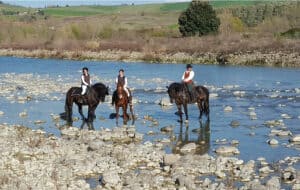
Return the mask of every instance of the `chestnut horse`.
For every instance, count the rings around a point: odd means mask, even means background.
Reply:
[[[129,104],[131,115],[131,119],[134,120],[133,109],[132,101],[130,104],[129,102],[129,98],[127,95],[127,94],[123,88],[123,87],[124,86],[118,85],[116,90],[113,94],[112,101],[112,105],[116,106],[115,107],[116,113],[116,121],[118,125],[119,112],[119,108],[122,107],[123,113],[123,122],[125,125],[130,118],[128,114],[127,115],[127,110],[128,104]],[[130,90],[129,93],[131,94]]]
[[[199,117],[200,121],[202,118],[202,114],[205,113],[206,117],[209,122],[209,92],[207,88],[203,86],[198,86],[194,87],[195,99],[196,100],[192,101],[191,102],[187,87],[182,83],[176,83],[176,82],[171,84],[168,88],[168,93],[170,98],[170,102],[173,103],[174,99],[178,109],[178,113],[180,117],[179,123],[180,122],[182,122],[182,110],[181,106],[183,106],[185,115],[186,117],[186,122],[188,122],[188,113],[187,104],[197,103],[200,113]]]
[[[79,87],[72,87],[67,91],[65,103],[65,109],[66,119],[68,123],[72,123],[72,111],[73,103],[74,103],[78,106],[78,110],[81,116],[83,121],[88,120],[86,121],[91,122],[94,120],[95,116],[95,111],[99,103],[105,101],[105,96],[109,94],[109,88],[103,84],[101,83],[97,83],[92,86],[92,87],[88,88],[87,93],[85,96],[81,96],[81,88]],[[88,118],[86,119],[82,111],[82,106],[87,104],[88,108]]]

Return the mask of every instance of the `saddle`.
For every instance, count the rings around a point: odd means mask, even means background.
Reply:
[[[90,91],[90,87],[87,87],[86,93],[83,95],[81,95],[82,91],[82,90],[81,88],[77,88],[74,90],[73,91],[71,95],[72,96],[77,96],[78,98],[78,102],[81,103],[87,102],[88,98],[87,95],[88,95]]]
[[[111,102],[112,106],[117,98],[117,89],[113,92],[112,99],[112,104]],[[132,94],[129,88],[127,88],[129,93],[128,102],[130,104],[132,104]]]
[[[193,103],[197,101],[197,96],[198,94],[195,88],[194,82],[192,85],[192,89],[189,89],[188,85],[185,83],[184,84],[184,90],[186,93],[188,98],[188,102]]]

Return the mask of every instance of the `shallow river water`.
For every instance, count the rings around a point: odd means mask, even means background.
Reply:
[[[185,64],[158,64],[88,61],[73,61],[67,60],[0,57],[0,123],[25,125],[33,129],[42,129],[49,133],[59,136],[60,132],[59,128],[64,125],[65,121],[56,118],[64,109],[65,93],[72,86],[80,86],[81,68],[85,66],[89,68],[93,83],[102,82],[110,87],[110,95],[115,88],[114,81],[119,69],[124,69],[134,96],[134,108],[137,119],[134,124],[138,132],[144,133],[144,141],[162,142],[169,145],[164,149],[168,152],[176,152],[176,145],[192,142],[200,143],[199,154],[207,153],[214,154],[214,150],[222,144],[231,144],[235,139],[240,153],[237,157],[245,160],[256,159],[263,156],[270,162],[277,161],[288,156],[299,156],[299,146],[289,144],[289,136],[277,136],[271,134],[271,130],[279,130],[288,131],[292,134],[300,134],[300,69],[233,66],[201,65],[194,65],[195,83],[207,86],[210,91],[210,98],[211,122],[207,123],[204,116],[201,124],[198,119],[199,113],[196,105],[189,105],[190,123],[181,125],[177,122],[178,116],[173,113],[177,112],[175,105],[162,107],[158,104],[161,99],[167,97],[166,86],[173,82],[179,82],[185,68]],[[94,123],[95,129],[116,127],[115,119],[109,119],[109,115],[114,112],[114,108],[110,105],[110,96],[108,96],[105,103],[101,103],[96,110],[96,119]],[[173,133],[163,134],[160,129],[167,126],[174,127]],[[267,141],[273,138],[280,143],[275,146],[268,145]],[[79,120],[72,124],[76,127],[81,127],[83,121]],[[73,117],[80,117],[75,104]],[[232,127],[231,122],[238,122],[239,126]],[[153,118],[156,122],[148,121],[149,117]],[[230,107],[233,111],[226,111]],[[273,124],[266,124],[272,120]],[[88,109],[84,108],[85,115]]]

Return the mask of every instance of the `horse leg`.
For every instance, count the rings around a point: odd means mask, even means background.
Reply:
[[[81,104],[77,104],[78,108],[78,111],[81,116],[82,120],[85,120],[86,119],[83,113],[82,109],[82,105]]]
[[[207,99],[204,103],[205,111],[207,118],[208,121],[210,121],[210,117],[209,112],[210,114],[209,103],[209,99]]]
[[[182,123],[182,114],[181,105],[179,104],[177,104],[178,111],[180,119],[179,118],[178,122]]]
[[[184,103],[183,105],[186,118],[185,122],[188,123],[188,118],[189,120],[188,115],[187,103]]]
[[[199,117],[200,120],[202,120],[203,110],[202,100],[201,100],[197,102],[200,114]]]
[[[130,106],[131,119],[134,120],[133,106],[131,103],[130,105],[129,108]]]
[[[127,105],[126,104],[122,106],[123,112],[123,119],[125,125],[128,119],[127,109]]]
[[[95,117],[95,112],[94,114],[96,107],[97,106],[90,106],[89,104],[88,113],[88,122],[92,122],[93,121]]]
[[[68,102],[67,101],[65,105],[66,119],[68,123],[71,123],[72,121],[72,107],[73,101],[72,103]]]
[[[118,126],[119,110],[119,108],[116,104],[115,108],[116,112],[116,125]]]

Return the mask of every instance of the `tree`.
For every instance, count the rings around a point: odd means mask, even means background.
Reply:
[[[181,14],[178,20],[180,33],[184,36],[193,36],[197,35],[200,36],[205,35],[211,33],[216,33],[218,30],[220,23],[220,21],[218,17],[217,19],[216,13],[208,2],[205,2],[197,0],[193,0],[190,4],[188,8],[183,12]]]

